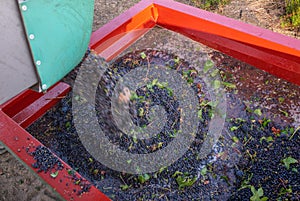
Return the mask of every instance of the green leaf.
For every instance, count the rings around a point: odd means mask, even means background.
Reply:
[[[265,201],[269,198],[265,197],[261,198],[262,197],[264,193],[262,188],[260,187],[257,191],[254,186],[252,186],[250,187],[252,194],[253,194],[250,198],[251,201],[259,201],[263,200]]]
[[[176,177],[178,175],[184,174],[182,172],[178,171],[176,171],[172,176],[172,177]]]
[[[194,79],[192,78],[188,78],[187,81],[188,84],[190,84],[194,83]]]
[[[176,59],[174,59],[174,62],[178,64],[180,60],[179,57],[176,57]]]
[[[190,178],[186,176],[181,176],[181,175],[177,177],[176,180],[176,181],[179,186],[179,188],[180,190],[186,187],[190,187],[191,186],[196,182],[197,178],[198,177]]]
[[[206,100],[205,100],[201,102],[200,105],[201,106],[207,106],[209,102]]]
[[[164,166],[160,168],[158,172],[159,174],[163,172],[163,171],[167,169],[168,168]]]
[[[162,89],[166,87],[162,84],[164,83],[157,82],[156,84],[158,87],[158,88]]]
[[[67,121],[69,122],[66,122],[65,126],[68,130],[71,126],[71,122]]]
[[[213,84],[214,89],[219,89],[221,86],[221,82],[219,80],[215,80],[214,79]]]
[[[134,135],[132,138],[134,143],[137,143],[138,141],[137,137]]]
[[[262,114],[261,109],[257,109],[253,111],[255,112],[254,113],[259,116],[263,115]]]
[[[75,173],[75,171],[71,169],[67,171],[69,175],[74,175]]]
[[[239,139],[235,136],[233,136],[232,139],[235,143],[238,143],[239,141]]]
[[[158,149],[162,147],[163,146],[163,142],[159,142],[157,145],[157,147]]]
[[[279,196],[280,196],[291,193],[293,192],[291,187],[287,188],[282,187],[279,192]]]
[[[275,140],[272,138],[274,137],[271,136],[267,137],[266,141],[267,139],[267,142],[271,142]]]
[[[171,96],[172,98],[173,94],[173,90],[171,88],[167,87],[166,89],[168,92],[169,96]]]
[[[158,83],[158,79],[156,78],[157,79],[153,79],[151,83],[151,87],[152,87]]]
[[[177,136],[177,131],[175,129],[174,131],[169,133],[169,137],[174,138]]]
[[[279,102],[279,103],[283,103],[285,99],[286,98],[280,97],[278,98]]]
[[[236,88],[236,85],[231,83],[225,82],[223,82],[223,84],[224,86],[229,88],[234,89]]]
[[[263,119],[262,125],[264,128],[272,121],[270,119]]]
[[[288,157],[283,159],[282,161],[287,169],[289,170],[291,164],[299,163],[298,162],[298,161],[290,156]]]
[[[202,122],[203,120],[202,112],[203,112],[201,108],[198,112],[198,117]]]
[[[141,106],[138,110],[139,116],[144,116],[144,110]]]
[[[213,108],[214,108],[218,105],[218,101],[210,101],[206,103],[208,104],[207,105]]]
[[[206,61],[206,63],[204,65],[204,70],[203,68],[204,73],[207,73],[214,65],[214,63],[210,60]]]
[[[143,52],[141,52],[140,55],[142,59],[145,59],[147,57],[145,53]]]
[[[99,173],[99,169],[94,169],[93,172],[93,174],[97,175]]]
[[[130,98],[131,101],[136,100],[140,97],[135,93],[137,92],[132,92]]]
[[[232,126],[230,129],[231,132],[235,131],[239,129],[240,128],[236,126]]]
[[[213,77],[214,77],[219,74],[219,71],[220,70],[216,69],[211,73],[209,74]]]
[[[144,175],[139,175],[138,177],[138,181],[143,184],[144,183],[150,179],[150,175],[146,174],[142,174]]]
[[[261,144],[263,140],[267,141],[269,143],[275,140],[273,138],[272,136],[267,137],[267,138],[264,136],[260,138],[260,142]]]
[[[58,176],[59,172],[60,171],[57,171],[52,173],[49,175],[53,178],[56,178]]]
[[[263,196],[263,189],[261,188],[259,188],[257,192],[257,193],[259,196],[259,197]]]
[[[73,98],[77,101],[79,101],[80,97],[81,96],[77,95]]]
[[[206,166],[200,170],[202,171],[200,172],[202,176],[205,176],[207,173],[207,167]]]
[[[129,186],[126,184],[122,185],[120,185],[120,188],[124,191],[130,188],[131,186],[132,185]]]

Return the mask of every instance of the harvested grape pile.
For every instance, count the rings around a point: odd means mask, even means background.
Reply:
[[[129,109],[131,118],[135,124],[141,127],[149,126],[150,109],[158,104],[166,110],[168,120],[161,132],[154,138],[140,140],[126,135],[113,124],[110,107],[113,90],[119,79],[134,69],[144,65],[162,65],[177,70],[199,97],[199,114],[198,130],[195,139],[190,148],[178,161],[153,173],[137,175],[119,172],[108,168],[97,161],[88,153],[82,144],[74,126],[72,114],[72,94],[68,95],[56,108],[49,112],[37,123],[29,128],[30,132],[82,175],[113,200],[255,200],[277,200],[299,200],[299,173],[300,169],[299,160],[299,130],[286,125],[280,126],[262,114],[262,110],[258,108],[254,109],[241,100],[234,84],[227,83],[229,80],[224,79],[224,85],[227,91],[228,117],[221,137],[208,156],[203,159],[198,154],[208,129],[208,123],[211,119],[213,105],[209,100],[206,92],[207,88],[201,79],[197,78],[198,72],[185,61],[176,56],[165,52],[153,50],[145,50],[127,54],[114,61],[99,82],[96,99],[96,108],[99,125],[104,129],[109,140],[124,150],[131,153],[151,153],[162,149],[178,135],[180,120],[179,103],[175,93],[167,84],[153,80],[129,95],[125,91],[120,100],[129,102]],[[81,66],[99,65],[98,57],[90,52]],[[74,70],[65,80],[73,81],[78,70]],[[225,69],[219,66],[221,74],[226,74]],[[45,122],[49,122],[45,127]]]
[[[234,119],[232,129],[237,137],[235,140],[239,143],[243,144],[242,153],[242,159],[237,166],[239,170],[236,173],[237,178],[236,189],[230,200],[242,200],[245,198],[252,198],[254,200],[263,200],[263,197],[267,198],[270,200],[300,200],[300,181],[299,176],[300,168],[299,161],[300,155],[299,150],[300,140],[299,133],[293,129],[288,127],[281,127],[266,119],[256,121],[252,119]],[[261,189],[261,193],[257,190]],[[255,195],[258,198],[254,199]]]
[[[98,116],[99,122],[102,128],[108,131],[110,140],[125,150],[132,153],[149,153],[164,148],[176,136],[180,126],[180,111],[179,102],[176,98],[176,94],[174,94],[173,90],[169,87],[167,82],[160,82],[156,79],[153,80],[146,85],[129,94],[128,97],[119,96],[119,101],[126,101],[130,102],[129,109],[133,122],[138,126],[143,128],[149,125],[149,116],[153,107],[160,106],[166,111],[167,119],[166,124],[162,126],[162,131],[154,138],[150,138],[142,140],[137,139],[134,137],[130,137],[121,132],[116,127],[113,122],[111,111],[106,108],[110,108],[111,101],[110,97],[115,86],[119,79],[132,70],[141,66],[156,65],[163,65],[172,69],[177,69],[178,73],[190,83],[190,87],[194,89],[195,94],[199,94],[199,97],[203,97],[200,86],[205,84],[196,81],[194,82],[196,76],[196,70],[190,67],[188,63],[181,60],[173,55],[169,55],[163,52],[148,50],[128,54],[115,61],[113,67],[106,72],[100,82],[100,86],[105,86],[98,88],[96,103],[96,109],[98,112]],[[198,127],[201,128],[206,127],[203,123]],[[207,119],[207,114],[203,114]],[[200,133],[198,137],[202,135]]]
[[[113,124],[110,108],[112,90],[119,78],[142,65],[162,65],[175,70],[182,76],[197,95],[199,102],[198,108],[201,109],[199,122],[195,122],[199,130],[191,147],[180,159],[170,166],[161,168],[158,172],[135,175],[114,171],[106,167],[94,159],[84,148],[76,132],[72,119],[71,94],[66,97],[55,110],[46,114],[42,121],[46,119],[50,124],[44,135],[36,135],[37,124],[28,128],[30,132],[82,175],[88,179],[103,192],[114,200],[141,200],[216,199],[223,199],[229,197],[232,186],[228,185],[234,181],[233,165],[227,166],[228,159],[223,159],[213,163],[223,148],[222,145],[214,147],[210,155],[203,159],[198,155],[212,114],[212,107],[205,94],[206,87],[204,82],[197,75],[197,71],[186,62],[175,55],[160,51],[150,50],[145,50],[127,54],[112,63],[111,68],[107,70],[99,83],[95,107],[97,111],[99,124],[105,130],[110,141],[125,150],[132,153],[150,153],[162,149],[181,132],[178,132],[180,124],[180,108],[176,95],[167,83],[159,82],[155,79],[133,93],[126,100],[130,101],[129,108],[132,120],[137,125],[142,127],[149,125],[149,113],[151,108],[160,105],[166,110],[167,121],[162,130],[156,137],[142,140],[125,135]],[[82,65],[96,65],[99,58],[90,53]],[[231,177],[230,181],[226,180],[227,177]],[[227,172],[223,171],[225,166]],[[218,193],[217,189],[222,189]]]
[[[158,138],[149,138],[144,140],[140,140],[135,137],[131,137],[121,132],[113,123],[111,111],[106,108],[110,108],[111,102],[110,97],[115,86],[114,85],[118,82],[119,78],[130,72],[131,70],[141,66],[147,66],[148,62],[152,64],[159,64],[158,60],[163,63],[173,59],[169,58],[169,55],[165,55],[161,52],[153,52],[154,56],[150,58],[148,56],[149,62],[146,58],[142,59],[139,52],[126,55],[125,57],[117,60],[111,69],[108,69],[100,83],[100,85],[105,87],[100,87],[97,94],[96,107],[98,111],[100,126],[102,122],[102,129],[108,130],[111,135],[108,136],[111,141],[115,144],[117,144],[126,151],[133,153],[149,153],[158,149],[161,149],[166,146],[179,129],[180,113],[179,103],[178,102],[173,95],[173,91],[169,88],[167,83],[159,83],[156,78],[146,86],[144,86],[133,93],[119,97],[120,101],[130,102],[130,108],[129,108],[132,120],[138,127],[145,127],[149,125],[149,114],[154,106],[159,105],[163,107],[167,113],[168,122],[164,126]],[[184,63],[182,66],[181,71],[188,72],[188,64]],[[178,66],[179,61],[176,62],[172,61],[173,67]],[[147,52],[142,52],[147,56],[153,53],[149,51]],[[160,58],[164,56],[164,60]]]
[[[54,156],[50,150],[45,147],[41,146],[38,146],[34,151],[29,154],[33,155],[36,162],[32,164],[32,167],[39,170],[36,172],[40,172],[43,171],[46,173],[49,171],[57,170],[61,170],[63,167],[62,163],[60,162],[58,158]]]

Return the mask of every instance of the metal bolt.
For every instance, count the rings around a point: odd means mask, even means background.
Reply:
[[[29,39],[33,40],[35,38],[34,34],[30,34],[29,37]]]
[[[27,10],[27,6],[25,5],[23,5],[22,8],[23,11],[26,11]]]
[[[46,90],[47,89],[47,85],[45,84],[43,84],[42,87],[43,90]]]
[[[40,66],[41,65],[41,61],[39,60],[37,60],[36,63],[36,65]]]

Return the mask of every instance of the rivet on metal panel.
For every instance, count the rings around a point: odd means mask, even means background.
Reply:
[[[39,60],[37,60],[36,63],[37,66],[40,66],[41,65],[41,61]]]
[[[33,40],[35,38],[34,34],[30,34],[29,37],[29,39]]]
[[[26,11],[27,10],[27,6],[25,5],[23,5],[22,8],[23,11]]]
[[[47,85],[45,84],[43,84],[42,87],[43,90],[46,90],[47,89]]]

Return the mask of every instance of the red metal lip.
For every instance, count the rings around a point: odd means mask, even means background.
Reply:
[[[14,155],[21,159],[23,163],[35,172],[37,171],[31,166],[35,162],[34,157],[27,153],[26,149],[33,149],[38,146],[43,146],[40,142],[29,134],[24,128],[26,128],[41,116],[49,109],[61,100],[71,89],[69,85],[60,82],[49,89],[47,93],[43,94],[32,90],[27,90],[0,106],[0,140],[10,151]],[[50,176],[50,173],[41,172],[36,174],[43,179],[66,200],[109,200],[103,193],[93,186],[88,190],[90,191],[81,195],[76,194],[81,190],[80,186],[75,184],[69,176],[68,171],[72,169],[70,166],[60,159],[59,159],[64,167],[55,179]],[[78,178],[84,178],[77,173],[75,173]]]
[[[17,123],[22,127],[26,128],[30,125],[47,111],[66,95],[70,90],[70,86],[64,83],[60,82],[49,89],[48,93],[44,94],[31,90],[27,90],[9,101],[0,107],[8,115]]]
[[[32,169],[32,165],[35,161],[32,156],[27,153],[25,149],[27,148],[33,148],[42,145],[40,142],[33,137],[19,125],[8,116],[0,109],[0,141],[4,143],[10,150],[10,152],[22,160],[22,162],[28,166],[32,171],[36,172],[36,169]],[[73,181],[68,177],[68,170],[73,169],[65,163],[60,159],[64,167],[61,171],[60,169],[58,176],[56,178],[52,178],[49,173],[41,172],[36,174],[43,179],[56,191],[66,200],[87,200],[104,201],[108,201],[109,199],[95,187],[93,185],[88,192],[81,195],[77,195],[76,193],[81,190],[79,185],[75,185]],[[76,172],[76,176],[80,178],[81,176]],[[75,188],[76,192],[73,192]]]
[[[152,28],[155,24],[170,30],[180,33],[190,38],[257,67],[279,77],[294,83],[300,86],[300,41],[277,33],[222,16],[189,6],[170,0],[147,0],[141,2],[106,25],[93,33],[90,45],[90,48],[96,51],[101,56],[108,60],[110,60],[135,41],[143,33],[130,36],[126,33],[140,29]],[[102,49],[102,44],[107,49]]]
[[[155,26],[157,18],[157,11],[151,1],[146,0],[140,2],[126,12],[122,14],[118,17],[114,19],[109,23],[105,25],[100,29],[92,33],[90,44],[90,48],[99,53],[103,57],[109,60],[113,59],[115,57],[141,36],[146,33],[148,29]],[[140,30],[130,33],[129,32],[133,30]]]

